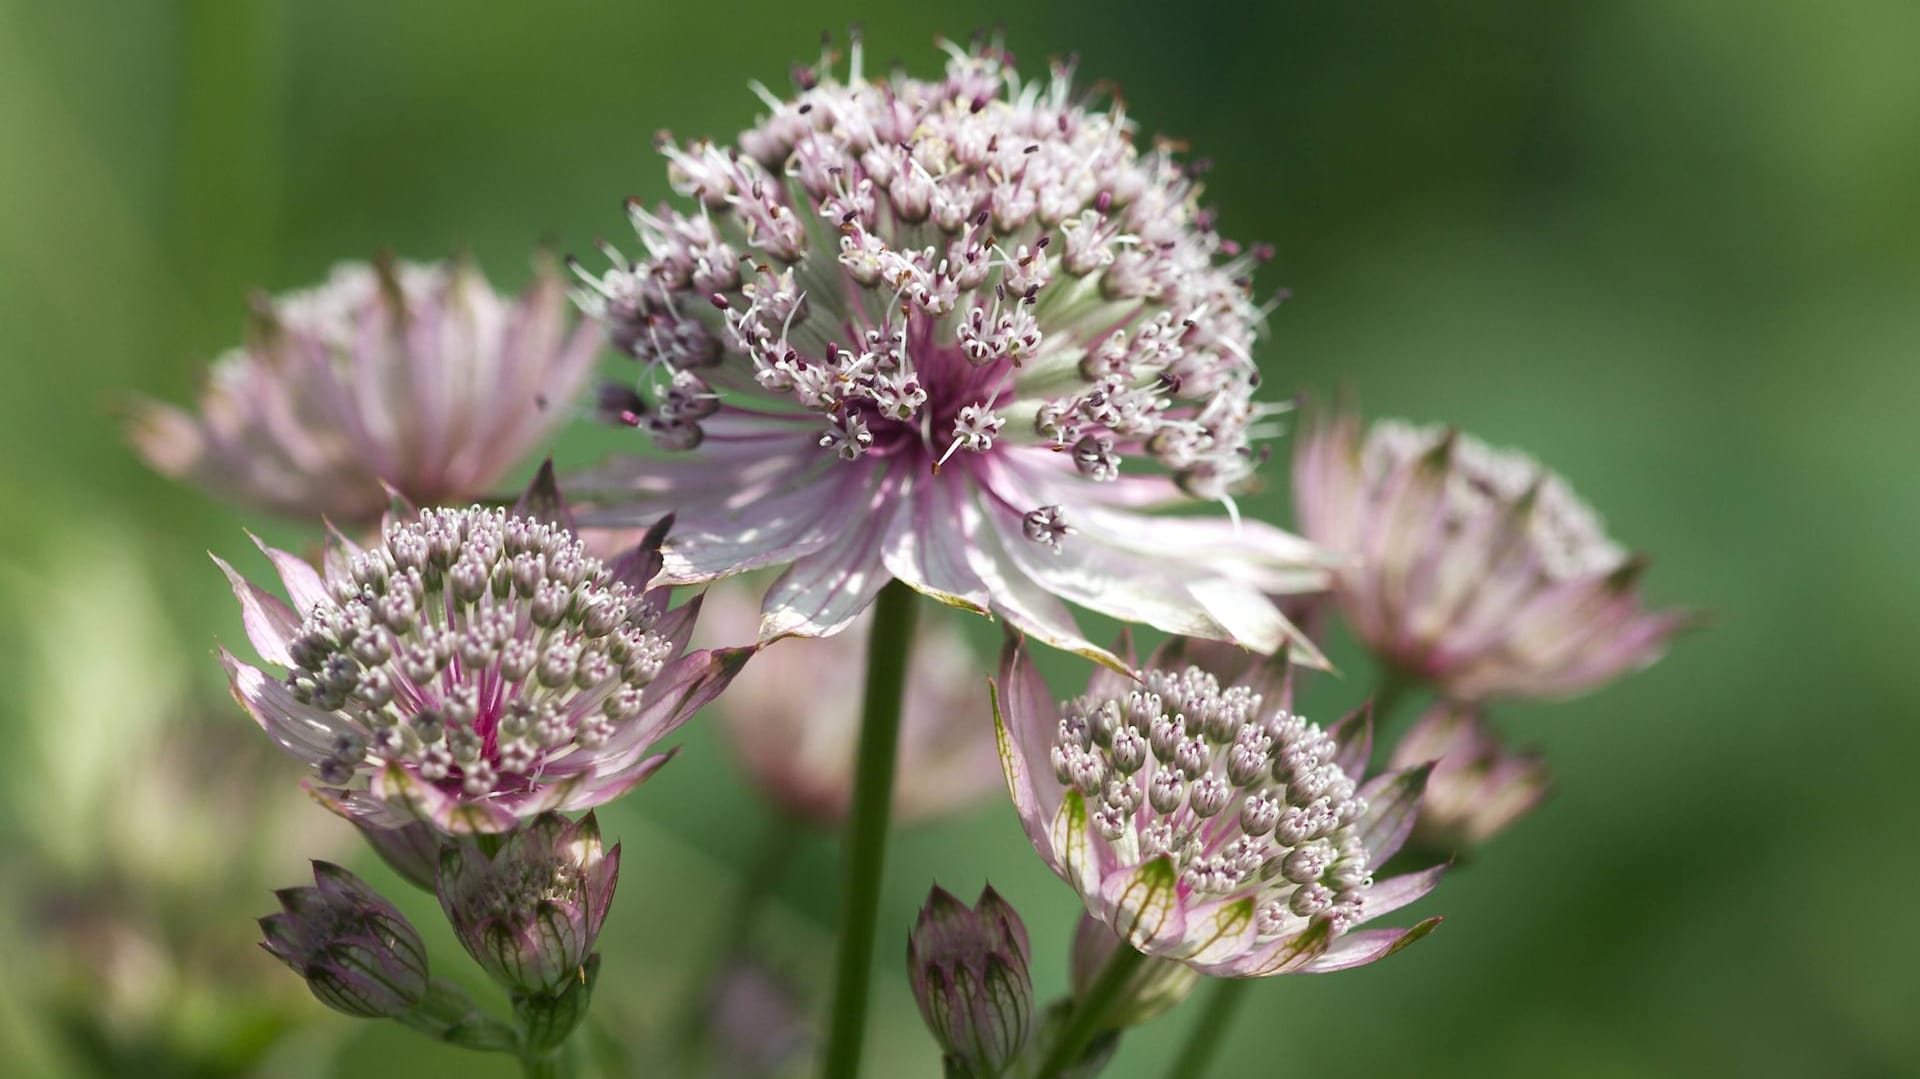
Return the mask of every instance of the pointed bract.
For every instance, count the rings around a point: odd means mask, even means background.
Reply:
[[[491,854],[472,837],[446,844],[435,888],[455,934],[472,957],[500,984],[518,995],[552,996],[580,977],[609,909],[617,881],[620,847],[603,851],[596,820],[591,813],[575,823],[556,813],[547,813],[507,836]]]
[[[334,864],[314,862],[315,886],[284,889],[277,893],[283,912],[262,918],[263,948],[305,979],[318,1000],[346,1014],[366,1018],[392,1018],[407,1014],[425,997],[428,985],[427,953],[417,932],[397,909],[358,878]]]
[[[936,885],[909,935],[907,958],[911,987],[925,1023],[949,1059],[965,1067],[965,1074],[987,1079],[999,1076],[1017,1058],[1029,1035],[1033,1008],[1029,945],[1026,930],[1017,913],[988,885],[972,909]]]

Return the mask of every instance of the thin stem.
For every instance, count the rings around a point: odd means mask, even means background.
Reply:
[[[522,1073],[525,1079],[560,1079],[567,1074],[562,1050],[538,1055],[525,1055],[521,1057]]]
[[[1203,1079],[1250,987],[1252,979],[1217,979],[1198,1019],[1168,1072],[1168,1079]]]
[[[868,647],[865,696],[846,846],[844,886],[834,996],[821,1073],[829,1079],[851,1079],[858,1074],[865,1025],[878,904],[891,806],[897,745],[908,654],[913,630],[916,596],[897,580],[885,586],[877,599]]]
[[[1122,941],[1112,954],[1099,975],[1084,995],[1074,1002],[1065,1026],[1050,1047],[1037,1072],[1040,1079],[1053,1079],[1077,1063],[1087,1047],[1103,1029],[1103,1022],[1135,973],[1146,959],[1144,954]]]

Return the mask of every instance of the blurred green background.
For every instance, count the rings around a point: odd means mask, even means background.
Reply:
[[[114,409],[130,390],[186,400],[205,361],[239,338],[245,291],[317,282],[331,261],[388,248],[418,259],[470,248],[499,283],[524,281],[533,244],[583,252],[597,235],[626,239],[621,198],[666,193],[652,133],[729,136],[759,112],[747,80],[784,88],[789,62],[812,60],[822,28],[864,21],[870,56],[936,72],[934,39],[1000,20],[1025,68],[1077,49],[1083,77],[1117,79],[1142,127],[1191,141],[1227,235],[1278,245],[1261,286],[1293,288],[1260,358],[1274,394],[1352,384],[1370,410],[1450,422],[1537,453],[1593,499],[1623,541],[1657,556],[1650,593],[1717,616],[1654,668],[1579,702],[1501,711],[1506,729],[1549,750],[1557,796],[1422,906],[1450,917],[1431,941],[1376,968],[1259,984],[1217,1075],[1887,1075],[1920,1073],[1916,704],[1916,406],[1920,406],[1920,8],[1903,0],[1757,5],[1726,0],[1125,6],[1081,0],[944,16],[931,6],[383,3],[0,3],[0,685],[0,904],[0,1072],[91,1075],[116,1053],[132,1074],[509,1075],[506,1067],[326,1013],[251,943],[267,884],[296,884],[311,852],[370,860],[295,791],[292,763],[248,754],[255,735],[225,697],[209,647],[240,638],[237,614],[205,550],[246,553],[241,516],[144,472],[119,437]],[[599,1013],[614,1029],[637,1030],[667,1014],[766,817],[708,730],[695,723],[680,761],[604,817],[628,848]],[[1034,859],[1005,803],[901,837],[888,868],[870,1075],[935,1074],[895,957],[931,880],[969,894],[991,876],[1034,928],[1041,994],[1060,991],[1074,898]],[[823,982],[837,877],[831,841],[802,846],[761,937],[803,981]],[[1177,1012],[1134,1034],[1112,1076],[1157,1075],[1194,1016]],[[1366,692],[1365,663],[1336,647],[1349,676],[1310,695],[1324,716]],[[217,809],[261,781],[277,793],[272,812]],[[592,432],[562,445],[564,461],[589,461],[615,440]],[[1286,519],[1284,469],[1252,511]]]

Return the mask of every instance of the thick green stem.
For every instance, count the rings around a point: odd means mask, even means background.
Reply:
[[[1252,979],[1218,979],[1213,987],[1197,1021],[1167,1074],[1170,1079],[1203,1079],[1251,985]]]
[[[916,595],[896,580],[883,588],[878,598],[868,646],[865,697],[845,855],[845,871],[834,996],[821,1073],[829,1079],[851,1079],[858,1074],[865,1026],[878,905],[889,822],[906,667],[914,623]]]
[[[542,1054],[521,1056],[522,1072],[525,1079],[562,1079],[568,1072],[564,1059],[564,1050]]]
[[[1039,1079],[1053,1079],[1077,1063],[1089,1045],[1105,1028],[1105,1019],[1146,956],[1123,941],[1114,951],[1099,975],[1084,995],[1074,1002],[1066,1024],[1050,1047],[1037,1072]]]

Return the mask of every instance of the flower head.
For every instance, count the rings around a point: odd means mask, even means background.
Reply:
[[[604,852],[597,823],[591,812],[576,823],[557,813],[547,813],[507,836],[498,849],[489,854],[471,837],[444,848],[436,888],[449,921],[465,949],[498,982],[519,994],[552,995],[580,978],[611,904],[618,875],[620,846]]]
[[[1033,1004],[1028,936],[1018,913],[988,885],[972,909],[937,885],[932,889],[909,937],[907,960],[912,989],[924,1021],[949,1058],[964,1067],[964,1074],[985,1078],[999,1075],[1016,1059],[1029,1034]]]
[[[646,588],[658,565],[658,533],[610,565],[588,555],[566,520],[534,517],[533,501],[511,511],[484,508],[411,510],[389,518],[378,542],[363,549],[335,532],[320,571],[293,555],[265,547],[294,603],[292,608],[221,562],[240,601],[246,630],[261,659],[288,671],[276,678],[221,651],[235,696],[279,745],[314,768],[320,798],[363,826],[393,828],[421,819],[448,833],[505,831],[547,810],[578,810],[600,804],[636,786],[669,758],[649,751],[724,687],[746,660],[746,649],[684,652],[699,602],[668,610],[668,590]]]
[[[1237,977],[1344,969],[1381,959],[1426,934],[1438,919],[1408,929],[1355,930],[1356,925],[1409,904],[1434,887],[1439,868],[1374,882],[1373,872],[1398,850],[1410,829],[1427,771],[1423,765],[1361,781],[1371,739],[1367,715],[1356,712],[1326,731],[1291,712],[1284,657],[1263,662],[1229,647],[1175,639],[1132,680],[1106,670],[1095,675],[1085,694],[1055,707],[1022,644],[1010,642],[996,688],[997,723],[1008,786],[1032,843],[1054,872],[1078,891],[1094,919],[1147,956],[1183,962],[1205,975]]]
[[[265,938],[262,946],[305,979],[318,1000],[349,1015],[376,1019],[404,1015],[424,998],[428,984],[427,954],[418,933],[397,909],[357,877],[335,864],[313,862],[315,886],[283,889],[277,893],[284,911],[259,919]]]
[[[999,48],[953,49],[944,79],[864,78],[856,41],[850,77],[805,70],[790,101],[762,92],[771,112],[732,146],[662,142],[682,207],[629,207],[645,253],[583,278],[581,304],[642,367],[641,392],[619,389],[610,414],[649,433],[663,455],[614,462],[581,481],[599,504],[585,519],[596,526],[635,526],[674,508],[682,524],[665,548],[667,581],[692,583],[768,565],[789,567],[765,598],[762,636],[827,635],[844,628],[890,578],[954,605],[998,615],[1038,640],[1116,662],[1084,637],[1063,600],[1121,619],[1273,651],[1292,631],[1265,595],[1317,587],[1323,576],[1308,545],[1261,522],[1147,515],[1149,507],[1229,498],[1262,460],[1254,440],[1269,431],[1251,351],[1264,315],[1248,279],[1259,256],[1217,235],[1195,175],[1164,142],[1142,152],[1123,106],[1073,92],[1070,68],[1057,64],[1047,81],[1023,82]]]
[[[247,505],[299,518],[376,519],[389,500],[388,487],[419,504],[464,503],[489,493],[513,466],[565,419],[592,372],[601,337],[591,325],[568,326],[566,293],[553,266],[541,263],[534,284],[518,299],[497,294],[475,266],[465,262],[423,264],[343,263],[316,289],[255,301],[256,329],[247,345],[223,357],[213,369],[197,415],[151,401],[136,404],[129,430],[139,452],[156,470]]]
[[[788,640],[761,652],[712,708],[731,749],[758,788],[783,810],[824,826],[840,822],[849,810],[859,717],[845,702],[859,698],[869,617],[863,614],[847,632],[827,640]],[[1001,782],[984,692],[967,645],[948,624],[927,620],[916,631],[908,666],[895,780],[894,815],[902,824],[963,810],[999,789]],[[751,639],[759,616],[756,602],[746,588],[727,583],[707,590],[698,635],[714,642]]]
[[[1549,787],[1549,770],[1539,753],[1511,751],[1475,707],[1442,700],[1436,703],[1396,744],[1390,762],[1394,768],[1434,762],[1412,835],[1415,847],[1449,853],[1471,851],[1538,807]]]
[[[1475,700],[1495,695],[1563,696],[1589,689],[1658,658],[1669,638],[1693,618],[1685,612],[1645,610],[1636,592],[1644,564],[1610,541],[1594,512],[1558,477],[1524,455],[1495,449],[1451,430],[1381,420],[1363,435],[1358,417],[1343,411],[1320,420],[1300,438],[1294,464],[1296,506],[1306,535],[1347,560],[1334,577],[1334,591],[1354,631],[1388,663],[1432,682],[1454,699]]]

